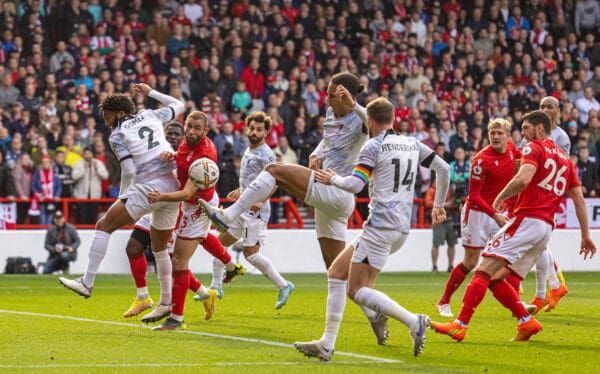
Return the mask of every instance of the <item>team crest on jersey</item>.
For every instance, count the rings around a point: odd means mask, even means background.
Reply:
[[[523,149],[522,153],[523,155],[527,155],[531,153],[532,151],[531,147],[529,146],[525,146]]]

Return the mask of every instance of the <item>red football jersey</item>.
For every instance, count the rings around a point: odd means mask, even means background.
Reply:
[[[469,194],[467,200],[467,208],[484,212],[492,217],[496,212],[492,207],[494,201],[496,197],[512,178],[515,173],[515,161],[521,157],[521,152],[509,141],[505,153],[499,154],[489,145],[476,154],[472,160],[469,184]]]
[[[177,169],[177,176],[180,184],[180,188],[183,189],[189,177],[188,171],[190,166],[195,160],[206,157],[217,163],[217,153],[216,148],[211,140],[205,135],[202,140],[194,147],[188,146],[185,137],[183,139],[177,151],[176,161]],[[190,204],[197,204],[198,199],[201,198],[209,202],[213,197],[215,190],[215,186],[205,190],[198,190],[189,200],[185,201]]]
[[[534,140],[526,144],[522,152],[521,164],[533,164],[537,169],[530,183],[518,196],[515,208],[515,215],[538,218],[554,226],[554,218],[564,194],[571,188],[581,185],[576,171],[569,157],[550,138],[542,140]]]

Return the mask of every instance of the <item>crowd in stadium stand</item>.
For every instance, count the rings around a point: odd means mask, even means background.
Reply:
[[[221,196],[237,186],[238,163],[247,145],[243,119],[251,110],[265,110],[275,121],[268,142],[282,162],[308,164],[308,156],[322,137],[327,85],[332,75],[343,70],[358,75],[366,90],[358,96],[361,105],[378,96],[388,97],[396,107],[395,130],[417,137],[452,162],[454,182],[464,185],[468,178],[470,156],[487,144],[486,123],[492,117],[503,117],[513,122],[513,142],[521,143],[520,120],[525,112],[537,108],[541,98],[550,94],[561,100],[561,124],[572,140],[572,160],[577,163],[586,196],[598,195],[600,64],[600,6],[597,0],[517,0],[425,1],[336,0],[144,1],[95,0],[43,1],[1,1],[0,16],[0,197],[30,198],[30,204],[20,204],[18,223],[51,220],[43,211],[44,203],[66,197],[117,197],[120,175],[119,165],[106,143],[109,132],[97,108],[107,93],[127,93],[131,82],[144,82],[183,101],[188,111],[199,109],[209,114],[210,137],[217,145],[221,178],[218,189]],[[419,197],[426,193],[432,179],[423,169],[416,192]],[[136,103],[138,108],[155,108],[158,103],[138,97]],[[78,213],[79,222],[95,222],[94,213]]]

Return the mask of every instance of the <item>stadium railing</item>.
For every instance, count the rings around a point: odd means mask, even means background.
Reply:
[[[96,226],[93,224],[78,224],[74,213],[76,208],[73,204],[86,203],[91,203],[106,204],[106,209],[117,199],[111,198],[85,199],[72,198],[64,198],[57,200],[50,200],[45,203],[53,203],[57,209],[62,210],[65,217],[66,221],[72,223],[77,229],[92,229]],[[271,203],[279,203],[283,205],[284,211],[284,223],[269,224],[268,228],[303,229],[305,226],[304,221],[293,199],[285,198],[270,198]],[[417,210],[417,222],[411,225],[412,228],[427,228],[431,226],[425,221],[425,210],[422,198],[415,198],[414,203]],[[362,228],[364,221],[359,209],[356,206],[348,222],[348,228]],[[15,229],[34,229],[47,228],[49,225],[33,224],[17,224]],[[18,198],[13,201],[6,198],[0,198],[0,203],[9,203],[14,202],[18,204],[29,204],[31,200]],[[367,204],[371,200],[368,198],[356,198],[356,204]],[[220,203],[227,203],[227,199],[221,198]],[[133,226],[128,226],[125,228],[130,228]]]

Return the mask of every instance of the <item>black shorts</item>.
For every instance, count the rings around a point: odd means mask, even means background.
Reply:
[[[151,238],[150,233],[140,229],[136,228],[134,228],[132,232],[130,237],[134,239],[140,243],[144,249],[146,248],[150,248],[151,246]]]

